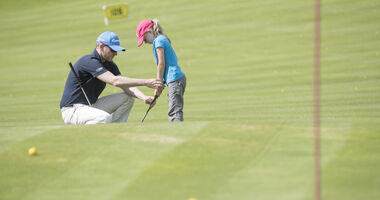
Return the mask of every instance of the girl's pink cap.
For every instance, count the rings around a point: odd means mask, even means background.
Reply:
[[[144,38],[144,34],[153,26],[153,22],[149,20],[143,20],[139,22],[136,29],[136,35],[138,38],[138,42],[137,46],[140,47],[142,45]]]

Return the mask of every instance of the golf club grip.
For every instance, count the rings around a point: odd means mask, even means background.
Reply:
[[[155,95],[153,100],[151,104],[149,105],[151,105],[157,100],[158,96],[159,95]]]
[[[69,62],[69,65],[75,77],[80,85],[81,87],[82,85],[80,81],[79,78],[76,73],[71,62]]]
[[[158,97],[156,94],[155,96],[151,104],[150,104],[148,109],[147,112],[148,113],[153,106],[153,105]]]

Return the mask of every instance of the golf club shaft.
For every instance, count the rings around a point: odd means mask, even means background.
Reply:
[[[84,95],[90,107],[91,106],[92,106],[87,96],[83,87],[82,88],[82,84],[79,79],[79,78],[76,73],[73,67],[71,62],[69,62],[69,65],[74,75],[77,80]]]
[[[158,97],[156,94],[152,102],[149,106],[149,107],[144,116],[142,120],[142,122],[143,122],[150,110],[153,106],[155,102]]]

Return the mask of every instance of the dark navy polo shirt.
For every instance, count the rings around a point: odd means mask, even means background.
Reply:
[[[95,103],[103,90],[105,89],[106,83],[96,78],[98,76],[108,71],[109,71],[116,76],[121,74],[116,64],[112,62],[105,61],[105,63],[101,63],[101,59],[96,49],[90,55],[86,55],[79,59],[74,65],[74,69],[77,74],[88,97],[91,104]],[[70,71],[67,79],[62,97],[60,104],[60,108],[72,106],[74,104],[83,104],[88,105],[87,101],[83,93],[80,88],[80,86],[72,71]]]

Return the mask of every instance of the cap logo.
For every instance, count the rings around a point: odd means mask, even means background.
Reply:
[[[110,31],[108,31],[103,33],[97,38],[96,42],[99,43],[103,44],[107,46],[116,51],[125,51],[125,49],[124,48],[120,46],[120,41],[118,36],[114,33]]]

